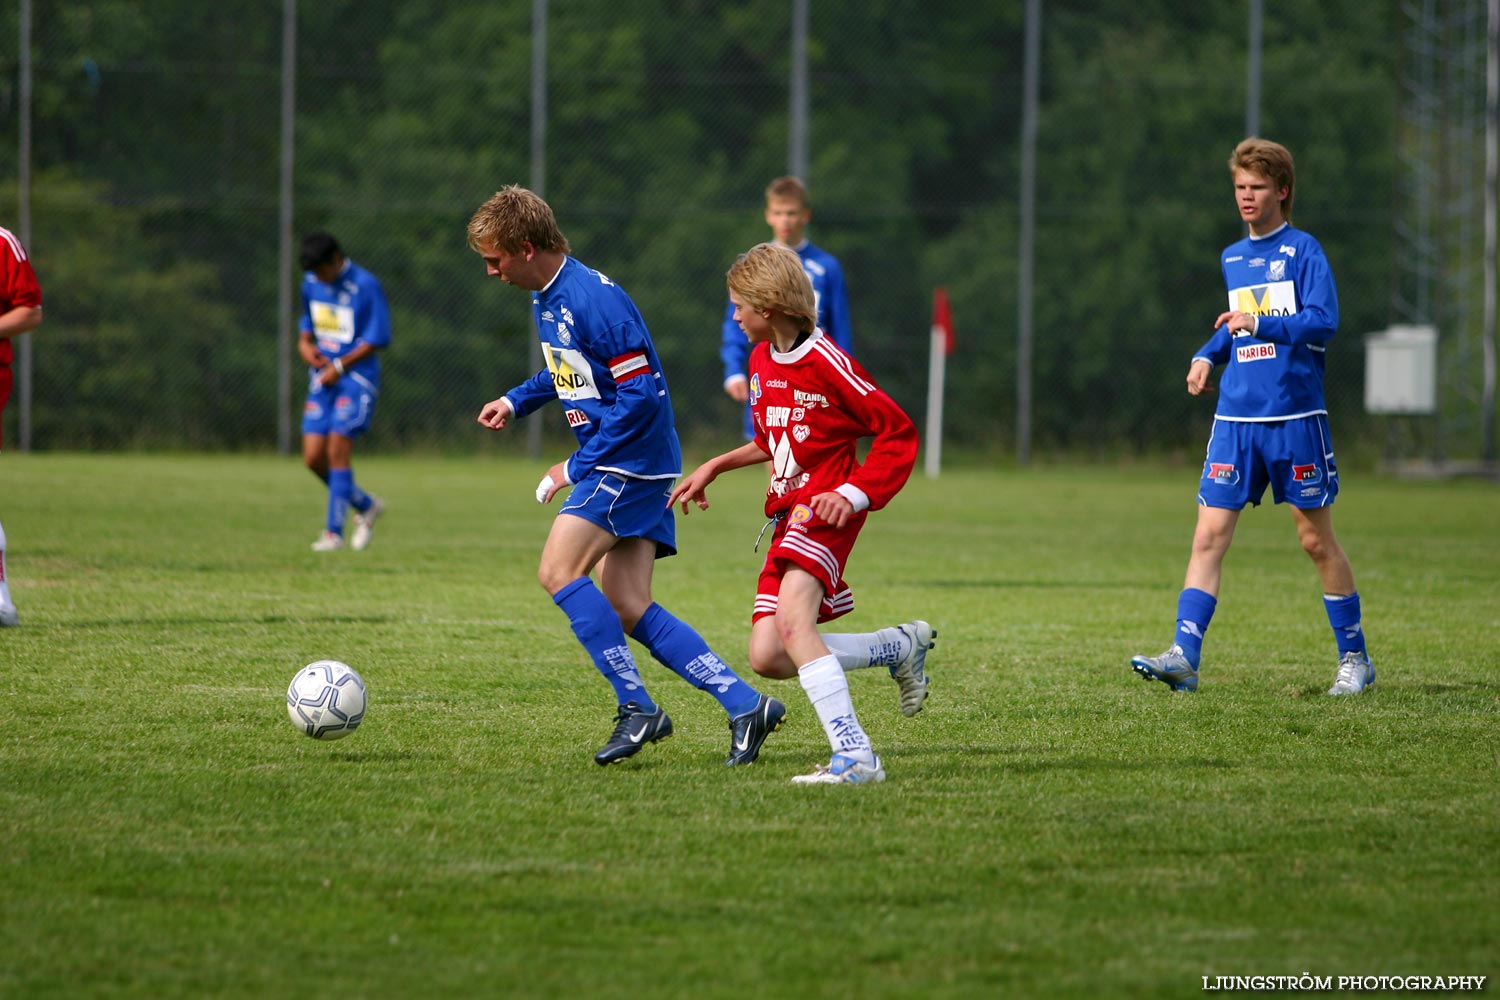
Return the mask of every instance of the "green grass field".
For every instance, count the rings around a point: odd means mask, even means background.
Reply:
[[[827,758],[827,741],[797,684],[755,680],[788,704],[789,719],[752,768],[725,769],[728,731],[717,705],[646,659],[650,688],[677,721],[677,735],[608,770],[590,760],[612,725],[613,700],[534,577],[550,514],[531,498],[544,466],[505,459],[370,458],[356,471],[389,505],[369,551],[313,554],[322,494],[294,458],[6,455],[0,467],[0,504],[21,628],[0,631],[0,997],[50,997],[767,997],[1190,996],[1216,975],[1500,974],[1500,494],[1492,484],[1402,484],[1346,473],[1337,524],[1358,576],[1379,683],[1358,698],[1326,698],[1336,659],[1315,576],[1281,507],[1247,512],[1231,554],[1196,696],[1136,679],[1127,658],[1165,646],[1192,531],[1195,469],[1093,467],[920,476],[866,528],[849,573],[860,602],[845,631],[925,617],[940,630],[927,709],[907,720],[882,670],[852,675],[853,700],[890,773],[883,786],[793,787],[788,779]],[[711,510],[678,520],[682,556],[658,564],[656,595],[743,671],[763,472],[752,468],[719,481]],[[284,687],[302,664],[327,656],[355,665],[371,690],[366,723],[346,740],[322,744],[299,735],[285,718]]]

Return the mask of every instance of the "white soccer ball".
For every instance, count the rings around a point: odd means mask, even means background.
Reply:
[[[293,678],[287,690],[287,710],[292,723],[307,736],[323,740],[341,739],[359,726],[365,714],[367,701],[365,684],[359,674],[345,663],[332,660],[321,660],[303,667]]]

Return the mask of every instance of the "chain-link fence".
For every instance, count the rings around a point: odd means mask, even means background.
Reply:
[[[724,272],[736,253],[770,235],[762,216],[765,183],[788,170],[797,1],[513,0],[444,3],[330,0],[296,9],[294,234],[326,228],[385,285],[395,329],[369,449],[518,447],[475,427],[477,408],[531,372],[528,298],[485,275],[463,236],[472,209],[505,182],[542,188],[581,259],[615,278],[642,307],[664,360],[684,437],[711,447],[737,439],[739,409],[722,393],[718,348]],[[33,448],[131,447],[272,448],[294,416],[277,412],[281,330],[279,245],[283,4],[80,0],[36,7],[32,25],[31,251],[46,295],[46,322],[34,336]],[[1181,0],[1047,0],[1044,12],[1037,154],[1034,419],[1037,452],[1200,451],[1213,405],[1182,391],[1187,364],[1224,300],[1216,252],[1239,235],[1225,161],[1246,122],[1246,6]],[[856,354],[919,422],[926,409],[926,355],[933,287],[948,288],[958,337],[949,370],[948,441],[974,452],[1006,454],[1016,447],[1017,212],[1025,4],[807,0],[807,175],[815,214],[808,235],[842,260],[850,290]],[[1267,0],[1260,129],[1298,154],[1297,221],[1323,241],[1339,283],[1343,330],[1329,353],[1329,400],[1341,446],[1381,438],[1362,410],[1363,334],[1391,324],[1398,276],[1405,17],[1396,2]],[[17,149],[18,56],[1,52],[0,145]],[[1476,315],[1443,336],[1477,344]],[[4,37],[19,38],[15,9],[0,14]],[[14,402],[4,424],[8,446],[18,433]],[[1478,433],[1448,448],[1475,452]],[[18,177],[0,158],[0,185]],[[567,433],[554,415],[547,436]]]

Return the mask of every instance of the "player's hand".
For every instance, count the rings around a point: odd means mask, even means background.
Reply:
[[[1213,324],[1215,329],[1227,325],[1232,336],[1236,332],[1253,333],[1256,328],[1256,318],[1251,314],[1239,311],[1227,311],[1220,314]]]
[[[835,528],[843,528],[855,512],[853,505],[844,495],[835,491],[830,491],[815,495],[808,504],[817,516]]]
[[[726,393],[730,398],[739,403],[743,403],[747,401],[748,397],[748,380],[741,378],[739,379],[734,379],[725,384],[724,388]]]
[[[477,418],[477,422],[487,428],[494,430],[500,430],[506,427],[513,413],[510,404],[506,398],[502,397],[485,404]]]
[[[325,360],[323,364],[319,367],[316,377],[318,384],[326,388],[338,382],[342,376],[336,368]]]
[[[1193,362],[1187,375],[1186,380],[1187,389],[1190,394],[1196,396],[1206,392],[1211,392],[1215,390],[1208,382],[1212,367],[1208,362],[1200,359]]]
[[[536,498],[539,503],[545,504],[549,503],[559,490],[571,484],[564,461],[554,465],[542,479],[536,488]]]
[[[706,488],[718,476],[705,464],[700,466],[678,483],[670,495],[667,504],[668,508],[680,502],[684,516],[690,512],[689,503],[694,503],[702,510],[707,510],[710,504],[706,494]]]

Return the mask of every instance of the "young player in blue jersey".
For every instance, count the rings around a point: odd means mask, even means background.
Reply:
[[[575,260],[548,204],[532,191],[509,185],[478,208],[468,226],[469,245],[484,259],[488,274],[529,292],[547,367],[483,407],[477,422],[495,431],[557,399],[579,448],[549,469],[535,491],[538,502],[546,504],[564,487],[573,487],[554,520],[540,560],[538,580],[566,616],[577,639],[614,690],[618,704],[613,732],[593,757],[600,766],[623,760],[673,732],[671,717],[649,695],[625,636],[635,639],[672,672],[715,698],[728,714],[732,741],[726,765],[752,764],[768,735],[782,724],[785,706],[748,686],[692,628],[653,601],[651,586],[655,560],[675,554],[675,521],[667,500],[682,464],[670,395],[645,321],[627,294],[606,276]]]
[[[1376,680],[1365,645],[1359,598],[1349,560],[1336,538],[1331,511],[1339,486],[1323,391],[1326,346],[1338,327],[1338,306],[1334,280],[1321,246],[1312,236],[1290,226],[1295,179],[1292,155],[1280,144],[1253,137],[1239,143],[1229,161],[1237,207],[1249,234],[1221,254],[1229,308],[1217,317],[1213,334],[1193,358],[1185,381],[1192,396],[1212,390],[1207,381],[1215,365],[1226,364],[1219,387],[1217,411],[1200,482],[1199,514],[1171,647],[1159,656],[1134,656],[1131,665],[1143,678],[1163,681],[1174,690],[1196,691],[1203,639],[1216,607],[1223,563],[1241,511],[1248,503],[1258,505],[1268,484],[1276,502],[1289,504],[1301,544],[1317,568],[1339,657],[1331,695],[1357,694]]]
[[[335,237],[322,232],[309,235],[303,242],[300,263],[306,273],[302,283],[303,314],[300,323],[299,353],[309,368],[309,386],[302,424],[304,464],[328,486],[325,529],[311,547],[317,552],[343,549],[346,519],[352,507],[354,528],[348,545],[362,551],[371,541],[374,524],[385,508],[381,500],[356,486],[351,461],[355,440],[369,428],[380,383],[379,351],[389,345],[391,330],[387,303],[377,278],[344,255]]]
[[[841,266],[833,255],[811,243],[803,234],[812,216],[807,189],[801,180],[792,176],[783,176],[771,182],[765,190],[765,218],[775,241],[796,251],[813,286],[817,315],[816,325],[844,351],[852,354],[852,336],[846,287]],[[721,331],[721,358],[724,369],[724,390],[735,401],[746,404],[744,416],[744,435],[747,440],[754,438],[754,427],[749,405],[748,361],[751,346],[734,317],[735,307],[731,301],[726,306]]]

